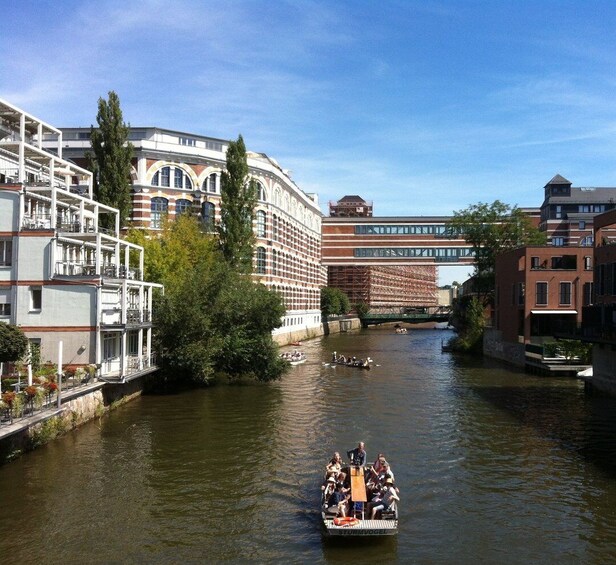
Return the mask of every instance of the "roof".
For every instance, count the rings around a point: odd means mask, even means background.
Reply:
[[[559,174],[557,174],[543,187],[546,188],[551,185],[571,185],[572,183]]]
[[[571,187],[571,196],[549,196],[544,204],[548,202],[551,204],[562,204],[593,203],[597,204],[602,203],[609,203],[616,202],[616,187],[600,187],[589,189],[590,188]]]
[[[364,199],[357,195],[347,195],[342,198],[338,200],[338,203],[345,202],[352,202],[354,203],[358,202],[362,202],[366,203]]]

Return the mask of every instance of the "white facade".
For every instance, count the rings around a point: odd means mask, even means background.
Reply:
[[[152,347],[151,309],[153,288],[161,286],[143,281],[143,249],[119,238],[119,212],[92,199],[92,176],[88,171],[62,158],[62,135],[60,131],[0,99],[0,266],[0,320],[20,326],[32,343],[40,348],[41,362],[58,360],[59,342],[62,342],[63,364],[78,365],[97,364],[99,378],[121,382],[156,370]],[[110,230],[99,229],[99,219],[103,213],[115,218],[115,228]],[[53,150],[42,146],[42,138],[55,137]]]
[[[259,186],[259,196],[255,214],[256,254],[254,264],[254,278],[283,296],[286,314],[275,334],[294,334],[321,329],[320,290],[326,283],[326,275],[321,263],[321,214],[316,195],[305,194],[292,180],[288,171],[283,170],[275,160],[262,153],[247,152],[249,173]],[[152,230],[160,229],[163,215],[173,216],[188,211],[200,214],[203,222],[210,225],[220,219],[221,175],[226,165],[227,141],[152,127],[140,128],[130,128],[129,138],[135,149],[133,165],[133,200],[132,225]],[[79,128],[64,128],[61,133],[64,154],[77,162],[83,162],[86,151],[90,148],[89,129]],[[48,139],[58,139],[53,134]]]

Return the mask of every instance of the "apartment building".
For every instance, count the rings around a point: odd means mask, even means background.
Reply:
[[[612,210],[595,217],[594,228],[594,299],[593,304],[584,308],[582,324],[582,334],[585,341],[593,344],[593,374],[590,380],[594,388],[616,395],[616,210]]]
[[[120,239],[119,211],[93,200],[91,173],[63,157],[62,131],[0,99],[0,320],[20,326],[34,348],[39,348],[41,361],[57,362],[61,351],[63,364],[78,365],[96,364],[99,379],[117,382],[124,382],[156,370],[152,341],[152,292],[161,286],[143,281],[143,248]],[[104,214],[111,217],[114,229],[102,229],[98,223]],[[42,140],[55,138],[53,150]]]
[[[247,159],[251,178],[257,183],[258,193],[254,229],[257,240],[253,275],[256,280],[279,293],[284,301],[286,313],[281,326],[274,332],[275,336],[291,336],[295,339],[321,329],[320,290],[326,283],[326,275],[321,263],[321,216],[317,195],[304,193],[291,178],[291,173],[265,154],[247,151]],[[134,147],[132,174],[132,210],[131,225],[154,231],[161,229],[163,218],[189,212],[198,214],[207,228],[220,219],[221,174],[225,168],[228,141],[194,134],[152,127],[132,127],[129,132],[129,138]],[[90,148],[90,128],[63,128],[61,137],[62,153],[80,165],[85,165],[85,154]],[[57,136],[46,136],[50,143],[57,143]]]

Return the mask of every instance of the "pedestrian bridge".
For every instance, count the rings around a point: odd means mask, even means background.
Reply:
[[[440,307],[438,308],[425,308],[401,309],[396,312],[391,311],[371,312],[361,318],[362,324],[364,326],[396,322],[415,323],[436,322],[440,323],[449,321],[451,307]]]

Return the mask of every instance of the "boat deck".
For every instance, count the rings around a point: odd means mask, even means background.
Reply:
[[[330,535],[346,535],[350,536],[357,535],[393,535],[397,533],[398,525],[398,520],[372,520],[368,519],[362,520],[357,524],[352,526],[336,526],[333,519],[325,519],[324,523]]]

